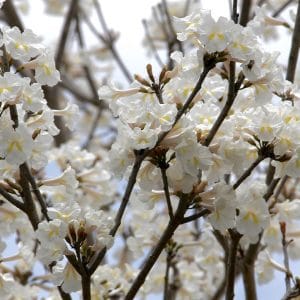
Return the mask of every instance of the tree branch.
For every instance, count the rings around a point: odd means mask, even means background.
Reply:
[[[130,83],[134,80],[133,79],[131,75],[120,56],[115,46],[115,42],[111,35],[102,12],[101,7],[98,1],[99,0],[93,0],[96,10],[99,20],[102,26],[102,28],[105,33],[106,37],[108,37],[108,40],[105,39],[105,43],[106,45],[110,50],[113,56],[120,68],[127,80],[129,84]]]
[[[166,169],[161,167],[160,170],[161,170],[161,174],[163,182],[163,186],[166,200],[168,209],[169,216],[171,220],[172,220],[174,216],[173,214],[173,210],[171,201],[170,197],[168,181],[166,171]]]
[[[272,17],[276,18],[277,17],[292,3],[295,1],[293,0],[289,0],[287,1],[280,6],[272,15]]]
[[[189,223],[189,222],[199,219],[199,218],[204,216],[210,213],[210,210],[206,209],[201,210],[200,212],[190,216],[186,217],[183,218],[181,224]]]
[[[244,26],[244,27],[246,26],[248,22],[250,17],[250,13],[252,5],[252,0],[243,0],[240,14],[240,19],[239,21],[240,25]]]
[[[254,265],[261,245],[260,243],[262,236],[262,231],[259,236],[259,238],[258,242],[254,244],[250,244],[250,245],[247,250],[246,254],[242,261],[242,272],[244,288],[246,300],[256,300],[257,298],[256,286],[255,279]]]
[[[77,10],[78,0],[72,0],[70,4],[68,12],[64,21],[64,23],[62,27],[62,31],[60,37],[55,57],[56,68],[59,70],[61,68],[63,61],[64,54],[67,41],[70,30],[71,24],[76,14]]]
[[[25,176],[28,180],[30,183],[32,187],[32,191],[33,191],[41,207],[41,211],[47,221],[50,221],[50,217],[48,215],[47,207],[44,199],[33,176],[30,171],[28,166],[27,163],[24,163],[23,171]]]
[[[143,24],[147,40],[148,40],[150,46],[154,56],[159,66],[162,67],[164,66],[164,64],[161,59],[156,48],[152,38],[149,31],[148,27],[147,22],[146,20],[142,20],[142,24]]]
[[[25,212],[25,207],[24,203],[23,203],[12,196],[7,192],[0,186],[0,194],[10,203],[22,211]]]
[[[265,157],[260,155],[258,157],[250,166],[241,176],[236,182],[233,186],[233,189],[237,189],[242,182],[251,174],[253,170],[259,163],[265,159]]]
[[[234,286],[236,275],[236,270],[235,272],[236,266],[236,261],[237,253],[239,242],[242,236],[242,235],[235,231],[231,230],[229,230],[231,238],[231,243],[229,249],[228,259],[227,264],[227,276],[226,291],[226,295],[225,300],[230,300],[234,299]]]
[[[152,268],[159,257],[161,253],[179,225],[180,225],[184,216],[187,206],[186,198],[182,197],[179,202],[178,207],[175,214],[173,219],[169,221],[168,225],[162,235],[158,243],[152,250],[144,264],[140,272],[134,281],[124,299],[126,300],[130,300],[134,299],[141,286],[142,286],[148,274]]]
[[[115,218],[115,223],[113,228],[111,229],[110,234],[114,237],[121,223],[122,218],[129,201],[129,199],[135,184],[139,170],[143,161],[145,157],[145,153],[141,154],[141,155],[137,154],[133,168],[130,175],[126,189],[119,208]],[[95,259],[91,265],[89,269],[89,274],[93,274],[105,255],[107,250],[105,246],[97,255]]]
[[[40,221],[37,213],[35,204],[33,200],[29,184],[27,179],[25,163],[19,166],[20,173],[20,184],[22,188],[22,192],[21,195],[24,201],[24,210],[28,216],[29,219],[33,227],[34,231],[36,231],[38,227],[38,225]]]
[[[297,64],[299,52],[300,42],[300,33],[299,35],[300,29],[300,1],[298,1],[298,5],[296,18],[295,25],[293,33],[291,45],[288,62],[287,72],[286,79],[292,82],[294,82],[295,75]]]
[[[209,146],[221,125],[227,116],[228,113],[231,108],[239,90],[245,78],[242,72],[239,74],[237,82],[235,84],[235,62],[231,61],[229,67],[229,85],[228,89],[227,100],[223,108],[214,124],[205,140],[204,144],[205,146]]]

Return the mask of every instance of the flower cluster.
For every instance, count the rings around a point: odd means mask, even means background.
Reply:
[[[155,222],[158,231],[160,222],[152,212],[154,204],[165,201],[164,183],[161,173],[162,168],[166,170],[171,205],[177,207],[181,193],[189,195],[192,206],[208,209],[210,213],[207,219],[214,229],[226,234],[226,230],[234,229],[241,235],[243,248],[260,240],[262,232],[268,232],[270,225],[273,221],[273,212],[266,201],[267,186],[259,180],[240,185],[249,175],[248,170],[262,161],[269,161],[275,168],[275,180],[287,175],[293,178],[299,177],[299,146],[297,142],[300,132],[298,99],[299,93],[297,86],[285,80],[282,69],[277,62],[278,53],[266,51],[263,47],[257,25],[266,20],[258,15],[246,28],[223,17],[215,20],[209,11],[202,10],[182,18],[176,18],[177,38],[182,42],[188,42],[189,48],[184,54],[178,50],[171,54],[175,67],[169,71],[162,70],[157,79],[153,76],[151,66],[147,66],[148,80],[138,75],[129,90],[120,90],[112,85],[101,87],[99,91],[100,99],[106,99],[115,116],[119,117],[118,136],[110,152],[111,170],[117,175],[127,176],[136,156],[145,153],[146,158],[142,164],[138,177],[137,198],[144,203],[151,212],[147,215],[137,212],[136,222],[141,217],[141,223]],[[155,231],[145,240],[143,226],[132,227],[135,236],[128,239],[128,245],[135,255],[143,255],[140,245],[152,245],[157,238]],[[216,132],[214,126],[230,104],[229,112]],[[232,63],[235,64],[236,73],[233,90],[230,81]],[[205,191],[198,192],[197,185],[206,182]],[[206,76],[200,88],[195,90],[204,73]],[[228,182],[224,183],[224,176],[230,176]],[[162,219],[162,228],[166,227],[166,221]],[[193,95],[193,99],[189,103],[189,95]]]

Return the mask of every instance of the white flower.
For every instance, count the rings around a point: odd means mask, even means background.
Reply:
[[[0,145],[0,156],[6,159],[7,162],[13,165],[19,165],[25,162],[30,156],[32,151],[33,145],[33,141],[31,135],[26,127],[21,123],[18,128],[15,129],[7,127],[0,131],[1,142]]]
[[[119,90],[112,84],[109,85],[105,85],[101,87],[98,91],[99,99],[102,100],[102,99],[108,101],[109,105],[109,107],[112,111],[115,116],[119,115],[118,114],[118,101],[117,101],[119,98],[128,97],[128,96],[137,94],[139,92],[139,88],[134,88],[126,90]]]
[[[222,101],[223,96],[224,96],[227,90],[227,81],[222,79],[221,76],[216,74],[210,77],[207,77],[202,86],[200,92],[200,94],[204,101],[205,102],[211,101],[218,105],[220,101],[220,98]]]
[[[78,121],[79,115],[79,109],[77,105],[75,104],[68,103],[68,105],[62,110],[53,110],[55,116],[63,116],[65,122],[67,127],[71,130],[75,130],[74,129]]]
[[[204,46],[206,50],[210,53],[218,51],[219,52],[225,50],[225,49],[232,38],[231,33],[234,23],[230,20],[223,17],[220,17],[217,22],[212,18],[210,14],[204,16],[203,22],[199,30],[200,36],[199,34],[199,39]]]
[[[70,263],[66,263],[65,267],[61,264],[57,264],[57,265],[53,267],[53,283],[58,286],[61,286],[63,290],[67,293],[75,292],[81,289],[81,277],[73,267]]]
[[[193,176],[188,173],[185,172],[182,165],[181,164],[177,159],[176,162],[169,165],[171,166],[167,169],[167,174],[169,182],[170,187],[172,187],[175,192],[178,191],[182,191],[183,193],[187,193],[191,192],[192,189],[194,184],[198,181],[198,177],[197,176]]]
[[[81,208],[77,202],[71,200],[67,204],[62,202],[58,203],[53,207],[48,208],[49,217],[54,219],[58,219],[63,221],[65,223],[69,223],[73,220],[78,218],[81,212]]]
[[[210,16],[210,12],[206,10],[200,10],[200,12],[198,13],[193,13],[183,18],[180,18],[174,17],[176,29],[177,29],[177,36],[178,40],[183,41],[184,41],[192,37],[194,37],[192,38],[198,37],[198,31],[201,26],[203,26],[204,21],[206,20],[205,17]]]
[[[42,113],[35,116],[29,118],[26,123],[27,123],[28,127],[32,128],[33,130],[38,129],[46,130],[53,136],[57,135],[59,132],[59,130],[54,123],[54,115],[53,111],[46,106],[44,106],[43,109]]]
[[[221,231],[234,227],[235,223],[236,207],[237,202],[235,192],[230,186],[223,183],[219,183],[213,186],[213,193],[215,196],[214,205],[214,209],[208,218],[213,227]]]
[[[113,242],[113,238],[109,233],[112,228],[114,224],[113,219],[106,214],[102,211],[96,211],[90,210],[84,216],[85,220],[86,232],[91,234],[93,237],[97,237],[93,244],[93,248],[96,250],[100,250],[105,246],[109,248],[112,244]]]
[[[285,171],[286,175],[293,177],[291,178],[296,178],[300,177],[300,148],[297,148],[294,154],[290,160],[285,164],[282,165],[285,165]]]
[[[231,57],[237,60],[242,61],[249,62],[253,57],[254,52],[255,52],[258,45],[257,39],[253,32],[246,27],[243,27],[239,25],[235,25],[232,29],[231,33],[232,35],[232,41],[229,43],[228,48]]]
[[[67,248],[65,241],[62,239],[57,239],[50,242],[45,242],[39,247],[37,251],[37,255],[38,259],[42,261],[43,263],[47,265],[53,262],[53,261],[57,261],[62,259]]]
[[[253,123],[249,127],[257,136],[261,141],[271,141],[276,138],[282,129],[283,125],[282,119],[281,118],[276,111],[274,111],[273,107],[269,107],[271,108],[267,110],[266,108],[260,109],[258,109],[254,112],[253,110],[251,118]]]
[[[54,57],[53,53],[48,50],[44,50],[37,58],[25,64],[24,63],[24,67],[31,68],[35,69],[35,77],[38,83],[42,85],[54,86],[55,85],[60,81],[60,74],[58,70],[56,70],[55,64]]]
[[[64,239],[67,233],[67,224],[61,220],[59,219],[55,219],[48,222],[49,221],[44,221],[40,223],[39,222],[38,228],[36,232],[36,235],[39,241],[43,244],[51,243],[51,242],[59,240]]]
[[[296,219],[299,219],[300,215],[300,200],[298,199],[292,199],[294,200],[290,201],[287,200],[281,203],[277,203],[275,206],[275,208],[278,212],[279,216],[279,221],[289,222],[289,223]]]
[[[54,186],[63,185],[66,189],[68,192],[73,193],[75,192],[75,190],[78,186],[78,182],[76,178],[76,175],[75,170],[68,166],[68,168],[58,177],[51,179],[43,180],[42,183],[43,185],[50,186]]]
[[[176,157],[181,163],[186,173],[187,173],[193,176],[197,176],[200,170],[207,170],[212,163],[212,155],[208,148],[196,143],[190,143],[189,141],[183,142],[176,146]]]
[[[7,51],[14,59],[21,60],[22,62],[26,62],[40,54],[41,44],[40,46],[41,39],[33,33],[30,29],[26,29],[22,34],[17,26],[12,28],[5,28],[3,31],[3,36]]]
[[[37,112],[41,110],[44,106],[46,104],[46,100],[44,98],[44,94],[40,84],[36,83],[31,84],[33,85],[27,84],[25,85],[22,91],[20,98],[23,103],[23,108],[24,110],[28,110],[33,112]]]
[[[50,135],[46,132],[41,132],[34,140],[34,142],[31,156],[29,161],[32,168],[36,170],[38,170],[46,166],[48,161],[47,150],[49,150],[52,144],[53,140],[52,136]]]
[[[1,298],[6,300],[10,299],[10,298],[13,293],[14,286],[14,282],[15,282],[13,277],[10,273],[6,273],[4,274],[0,273],[0,296]]]
[[[242,234],[247,238],[253,243],[257,242],[259,234],[263,229],[267,227],[269,223],[270,217],[268,209],[268,205],[263,197],[264,191],[263,185],[258,183],[259,182],[255,182],[250,185],[243,184],[239,189],[237,198],[239,202],[238,205],[239,213],[237,217],[236,224],[236,228],[238,232]]]
[[[256,261],[255,265],[255,269],[257,276],[259,285],[260,284],[265,284],[271,281],[274,277],[274,268],[272,264],[271,258],[268,252],[266,251],[261,251],[258,255],[257,261]]]
[[[129,133],[128,131],[128,135],[131,141],[133,149],[138,150],[149,148],[150,149],[154,147],[156,143],[158,138],[157,131],[152,129],[148,126],[146,126],[142,129],[138,127],[134,127],[131,131],[128,127]]]
[[[12,104],[18,103],[18,99],[21,93],[23,86],[23,79],[21,79],[18,75],[7,72],[2,76],[0,76],[0,102],[2,102]]]

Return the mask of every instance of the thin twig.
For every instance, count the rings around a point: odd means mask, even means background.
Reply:
[[[42,195],[35,180],[35,179],[31,173],[31,172],[27,164],[25,162],[23,170],[26,177],[30,183],[32,187],[32,191],[33,191],[41,207],[41,211],[43,215],[47,221],[50,221],[50,217],[49,219],[47,208],[44,197]]]
[[[292,3],[295,1],[293,0],[289,0],[287,1],[280,6],[272,15],[272,17],[276,18],[277,17]]]
[[[184,54],[182,44],[177,38],[177,37],[172,20],[171,21],[171,16],[168,7],[167,0],[162,0],[162,6],[164,10],[165,15],[167,19],[167,23],[171,34],[172,35],[172,39],[178,46],[179,51],[183,52]]]
[[[145,263],[129,290],[124,299],[126,300],[130,300],[134,299],[141,286],[142,286],[148,274],[152,268],[159,257],[161,253],[172,236],[177,228],[181,223],[185,213],[187,206],[186,200],[183,196],[179,202],[178,207],[175,214],[173,219],[169,221],[168,225],[162,235],[159,241],[156,246],[152,250],[150,254],[149,254]]]
[[[233,189],[237,189],[242,182],[249,176],[250,176],[253,170],[259,163],[265,159],[265,157],[260,155],[258,157],[241,176],[236,182],[233,186]]]
[[[147,22],[146,20],[142,20],[142,23],[145,31],[146,37],[149,43],[150,47],[157,62],[160,67],[163,67],[164,65],[164,64],[161,59],[159,55],[153,40],[150,34],[148,27]]]
[[[133,168],[130,175],[126,189],[119,208],[116,215],[115,220],[114,227],[110,230],[110,235],[115,236],[116,233],[118,229],[121,224],[121,221],[126,208],[128,204],[129,199],[135,184],[140,167],[145,157],[145,154],[140,154],[142,155],[137,155],[136,158]],[[107,249],[103,248],[98,254],[95,259],[91,265],[89,269],[90,274],[93,274],[105,255]]]
[[[286,271],[285,278],[286,294],[288,294],[290,292],[291,288],[291,279],[292,275],[290,269],[289,264],[288,247],[292,240],[291,241],[287,241],[286,238],[286,223],[284,222],[280,222],[280,228],[282,236],[282,241],[281,239],[284,259],[284,264]]]
[[[78,0],[72,0],[70,4],[68,12],[64,21],[64,23],[62,27],[62,30],[58,45],[56,52],[55,58],[56,68],[60,69],[63,62],[64,52],[65,54],[65,49],[72,21],[76,14],[78,4]]]
[[[174,217],[173,212],[172,204],[171,202],[169,189],[168,180],[165,168],[160,168],[161,172],[162,179],[163,181],[163,187],[167,204],[169,216],[171,220]]]
[[[90,69],[87,64],[86,65],[84,62],[83,67],[87,81],[88,82],[92,92],[94,98],[97,99],[98,99],[98,95],[96,83],[94,79]],[[81,50],[84,50],[85,48],[85,43],[84,38],[82,32],[79,15],[77,11],[75,18],[76,22],[76,30],[78,38],[79,43]]]
[[[21,210],[21,211],[25,212],[25,207],[24,203],[23,203],[15,198],[7,192],[0,186],[0,194],[10,203]]]
[[[99,0],[93,0],[93,1],[96,11],[98,18],[105,33],[111,38],[111,35],[110,30],[109,30],[103,14],[102,11],[101,7],[98,1]]]
[[[169,300],[169,292],[168,294],[169,288],[169,277],[171,261],[171,252],[168,252],[166,258],[166,265],[164,281],[164,286],[163,299],[165,300]]]
[[[59,84],[59,86],[60,86],[69,92],[75,97],[77,98],[77,100],[85,104],[87,103],[101,108],[106,109],[108,108],[105,102],[101,101],[100,102],[98,98],[95,99],[93,96],[92,98],[87,95],[86,95],[74,85],[72,81],[66,75],[62,75],[62,80]]]
[[[206,209],[201,210],[200,212],[187,217],[184,217],[181,223],[182,224],[188,223],[195,220],[199,219],[199,218],[204,216],[210,213],[210,210]]]
[[[277,179],[273,179],[271,183],[268,186],[267,192],[265,193],[264,198],[267,202],[273,194],[275,189],[277,185],[280,180],[280,178],[275,178]]]
[[[118,52],[115,46],[115,41],[112,37],[110,30],[109,30],[103,14],[99,3],[98,0],[94,0],[93,2],[95,6],[97,14],[103,30],[105,34],[109,39],[110,40],[105,39],[106,43],[106,45],[110,50],[113,56],[127,80],[130,84],[133,80],[133,79],[129,71],[125,65]]]
[[[205,140],[204,144],[205,146],[209,146],[214,137],[225,119],[227,117],[228,113],[231,108],[236,97],[239,89],[244,79],[244,76],[241,72],[236,83],[235,82],[235,62],[231,61],[230,63],[229,70],[229,85],[228,89],[227,100],[224,106],[217,119],[213,125],[208,135]]]
[[[72,300],[71,296],[70,295],[70,294],[64,292],[62,288],[60,287],[62,286],[58,286],[57,288],[62,299],[65,300]]]
[[[85,142],[82,147],[82,149],[89,149],[90,144],[94,137],[96,130],[98,126],[99,121],[102,115],[102,110],[98,109],[98,110],[95,117],[94,118],[92,125],[87,138]]]
[[[99,106],[98,109],[97,113],[94,120],[86,141],[82,148],[84,149],[88,149],[89,145],[93,138],[95,131],[96,131],[99,120],[101,118],[102,112],[101,106]],[[97,99],[98,97],[97,89],[95,81],[88,65],[84,64],[83,67],[86,77],[87,80],[92,91],[92,92],[94,99]],[[84,50],[85,46],[85,44],[81,29],[79,16],[77,12],[76,17],[76,30],[78,37],[79,44],[81,49]]]

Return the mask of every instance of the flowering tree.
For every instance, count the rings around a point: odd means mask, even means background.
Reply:
[[[209,10],[204,10],[198,1],[162,1],[153,10],[151,19],[143,21],[145,32],[144,45],[156,60],[157,70],[150,64],[145,64],[146,75],[132,75],[121,58],[116,45],[118,35],[108,27],[97,0],[44,1],[48,13],[64,15],[63,26],[55,49],[45,46],[42,39],[24,25],[19,15],[24,1],[2,0],[0,99],[0,204],[1,226],[0,299],[78,299],[124,299],[147,298],[154,294],[167,299],[233,299],[235,283],[242,276],[246,299],[257,299],[257,284],[272,281],[275,269],[284,273],[285,299],[300,297],[300,283],[290,267],[290,258],[299,259],[299,233],[300,203],[298,183],[300,175],[300,112],[296,70],[300,41],[300,1],[234,1],[230,4],[231,18],[214,19]],[[267,52],[264,46],[267,39],[276,38],[276,30],[282,26],[290,37],[289,57],[286,67],[277,62],[278,52]],[[108,68],[113,62],[122,71],[128,83],[128,87],[118,89]],[[98,39],[97,47],[91,46],[85,39],[87,30]],[[290,10],[290,17],[286,20],[279,17],[284,10]],[[283,264],[274,260],[275,253],[282,255]],[[90,20],[93,13],[98,17],[99,26]],[[12,247],[11,237],[15,237],[16,245]]]

